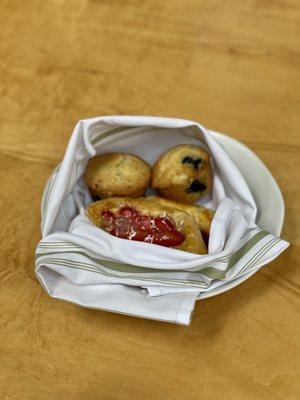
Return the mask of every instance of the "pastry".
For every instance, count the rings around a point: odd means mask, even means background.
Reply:
[[[211,191],[212,182],[212,178],[209,153],[205,149],[192,145],[178,145],[160,156],[153,167],[152,174],[152,179],[151,186],[159,191],[164,197],[184,202],[192,203]]]
[[[135,199],[131,198],[110,198],[95,202],[87,208],[86,213],[90,220],[98,227],[119,238],[146,242],[199,254],[206,254],[207,250],[200,231],[196,222],[189,214],[181,210],[168,207],[161,205],[156,202],[142,198]]]
[[[185,203],[178,202],[173,200],[167,199],[157,196],[151,196],[146,198],[147,199],[155,202],[163,206],[166,206],[175,209],[181,210],[187,213],[193,217],[202,233],[203,233],[207,236],[209,235],[211,223],[213,218],[214,213],[213,210],[204,207],[200,205],[193,205]]]
[[[151,173],[151,167],[144,161],[135,155],[119,153],[108,153],[106,154],[98,155],[89,160],[85,173],[85,180],[89,188],[92,195],[102,198],[106,198],[114,196],[121,196],[136,197],[143,196],[149,184]]]

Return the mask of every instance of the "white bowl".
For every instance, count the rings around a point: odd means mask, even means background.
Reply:
[[[262,229],[279,236],[282,230],[285,210],[282,194],[274,178],[268,169],[264,164],[250,149],[240,142],[225,135],[211,131],[215,138],[223,147],[231,158],[235,163],[244,177],[252,193],[258,208],[258,214],[256,222]],[[223,285],[213,290],[201,294],[201,299],[211,297],[225,292],[242,283],[257,271],[252,272]]]

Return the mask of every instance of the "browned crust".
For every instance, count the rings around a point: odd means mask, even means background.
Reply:
[[[149,200],[154,201],[161,205],[180,210],[184,211],[193,217],[198,225],[199,229],[207,235],[209,235],[211,223],[213,218],[214,212],[213,210],[204,207],[200,205],[193,205],[172,200],[164,198],[157,196],[152,196],[145,199]]]

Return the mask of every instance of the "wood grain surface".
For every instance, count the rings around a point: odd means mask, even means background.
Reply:
[[[299,163],[300,133],[300,0],[162,0],[69,0],[33,1],[1,0],[0,5],[1,22],[0,59],[0,207],[1,212],[0,325],[0,398],[6,400],[92,400],[96,399],[199,400],[280,399],[291,400],[300,398],[299,375],[300,212],[299,203],[300,172]],[[79,119],[110,114],[156,115],[182,117],[199,121],[208,127],[231,135],[253,149],[270,169],[282,189],[286,205],[286,215],[283,237],[293,244],[282,256],[241,285],[222,295],[198,302],[191,325],[186,327],[80,308],[48,297],[34,276],[34,249],[40,237],[40,201],[45,182],[55,165],[61,160],[74,125]]]

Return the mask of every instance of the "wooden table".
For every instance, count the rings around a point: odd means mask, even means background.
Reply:
[[[0,399],[11,400],[161,399],[232,399],[299,399],[299,325],[300,210],[299,206],[300,46],[300,5],[298,0],[233,0],[229,1],[179,0],[149,1],[127,0],[22,1],[1,1],[1,67],[0,203],[1,207],[0,332],[1,356]],[[198,303],[190,326],[186,327],[85,309],[49,298],[34,276],[34,249],[39,240],[40,204],[42,191],[49,174],[62,157],[72,129],[79,119],[108,114],[138,114],[172,116],[197,120],[212,129],[227,133],[243,142],[258,154],[271,170],[282,189],[286,204],[286,216],[283,236],[293,244],[281,257],[240,286],[224,294]]]

